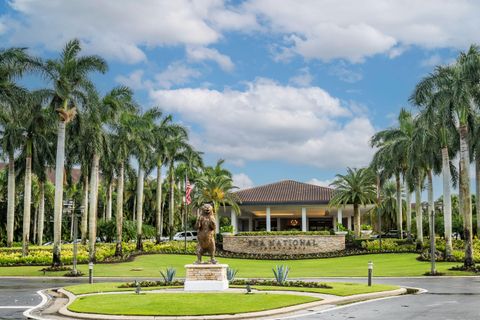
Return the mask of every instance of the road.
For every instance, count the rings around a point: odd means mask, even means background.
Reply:
[[[410,295],[388,299],[345,306],[334,310],[321,313],[309,314],[294,317],[302,320],[315,319],[342,320],[346,319],[365,320],[384,320],[388,319],[399,320],[431,319],[440,320],[449,320],[480,319],[480,277],[471,277],[467,278],[405,278],[373,279],[378,283],[386,283],[428,289],[428,293],[420,295]],[[38,279],[22,279],[0,278],[0,319],[23,319],[22,313],[27,307],[37,305],[41,300],[36,291],[46,288],[59,287],[78,282],[85,283],[87,279],[63,279],[59,280],[46,278]],[[349,282],[366,281],[359,279],[322,279],[322,281],[338,281]]]

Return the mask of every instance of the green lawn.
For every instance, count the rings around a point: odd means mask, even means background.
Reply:
[[[266,310],[311,302],[321,300],[313,297],[282,294],[270,294],[258,293],[254,294],[232,293],[147,293],[142,295],[132,294],[120,294],[96,295],[80,297],[71,304],[68,309],[75,312],[112,314],[113,315],[160,315],[167,316],[200,315],[232,314]]]
[[[420,276],[429,270],[429,262],[421,262],[416,260],[417,254],[411,253],[403,253],[401,254],[378,254],[318,259],[281,261],[277,260],[263,260],[218,258],[219,262],[228,264],[232,268],[238,269],[237,278],[248,278],[273,277],[272,270],[273,265],[286,264],[291,268],[290,277],[328,277],[367,276],[367,264],[370,260],[374,262],[374,276]],[[177,276],[183,277],[185,273],[184,265],[195,261],[195,257],[191,255],[161,254],[155,255],[143,255],[130,262],[110,264],[97,264],[94,268],[94,276],[141,277],[160,277],[159,271],[169,267],[177,268]],[[0,276],[43,276],[39,266],[27,266],[25,267],[0,267]],[[437,270],[448,275],[471,275],[471,273],[447,270],[451,267],[461,263],[442,262],[437,264]],[[46,276],[61,276],[66,272],[49,272]],[[88,275],[88,265],[80,265],[79,269]]]
[[[375,284],[369,287],[369,286],[365,284],[355,283],[325,283],[333,288],[325,288],[291,287],[269,286],[259,286],[255,285],[251,287],[253,288],[262,291],[270,290],[275,291],[283,290],[290,291],[311,292],[324,294],[328,294],[340,296],[346,296],[360,294],[377,292],[394,290],[399,288],[398,286]]]

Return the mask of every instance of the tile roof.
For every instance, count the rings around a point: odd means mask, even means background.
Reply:
[[[290,180],[285,180],[279,182],[265,185],[248,189],[241,190],[234,193],[236,195],[243,205],[274,204],[323,204],[328,203],[333,193],[334,189]]]

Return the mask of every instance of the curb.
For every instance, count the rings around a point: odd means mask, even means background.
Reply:
[[[78,297],[67,291],[62,289],[58,290],[69,298],[69,302],[61,308],[58,312],[63,315],[71,318],[82,319],[94,319],[131,320],[196,320],[201,319],[210,320],[233,319],[248,319],[273,316],[277,315],[286,314],[306,309],[324,305],[345,304],[373,299],[378,299],[392,297],[402,295],[408,291],[404,288],[400,288],[395,290],[355,295],[347,297],[341,297],[337,299],[328,299],[281,308],[270,310],[238,314],[234,315],[228,314],[224,315],[196,316],[121,316],[96,314],[78,313],[69,311],[68,306]],[[280,294],[280,291],[261,291],[265,293]],[[131,292],[125,292],[126,294]]]
[[[41,298],[42,299],[40,303],[37,305],[28,309],[23,312],[23,316],[27,318],[28,319],[43,320],[44,318],[34,315],[33,314],[34,311],[41,308],[48,303],[50,299],[49,298],[43,291],[49,290],[47,289],[44,290],[40,290],[36,292]]]

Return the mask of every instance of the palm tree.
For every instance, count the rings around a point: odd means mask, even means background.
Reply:
[[[403,219],[402,210],[402,187],[401,178],[403,174],[404,180],[407,169],[408,157],[415,126],[412,114],[404,109],[401,109],[398,119],[399,124],[397,128],[391,128],[378,132],[372,137],[371,142],[372,146],[381,148],[376,152],[385,154],[380,157],[374,157],[374,163],[379,161],[384,163],[378,163],[373,166],[381,167],[385,167],[388,172],[395,176],[397,191],[397,228],[401,238],[403,233],[403,228],[402,223]],[[407,230],[411,230],[411,226],[407,225]],[[411,191],[406,190],[407,194]],[[380,151],[382,148],[385,151]]]
[[[56,266],[61,265],[61,236],[63,192],[63,174],[65,158],[65,135],[66,125],[75,117],[77,105],[85,100],[86,92],[92,89],[93,85],[88,78],[89,74],[96,71],[103,73],[107,71],[107,63],[101,58],[97,56],[79,56],[81,49],[79,40],[75,39],[66,44],[59,58],[48,60],[45,65],[45,72],[48,78],[53,83],[53,96],[52,105],[59,115],[58,123],[56,157],[55,180],[54,226],[54,241],[52,265]]]
[[[376,177],[370,169],[366,168],[362,168],[358,169],[354,168],[347,168],[347,172],[345,175],[337,174],[335,179],[331,184],[335,189],[334,194],[330,201],[329,206],[334,207],[344,207],[348,204],[352,204],[354,213],[354,231],[356,237],[360,237],[361,218],[360,215],[359,206],[375,203],[377,195],[376,192]]]
[[[133,153],[136,157],[138,162],[136,199],[137,237],[137,250],[143,250],[142,237],[143,215],[143,206],[145,170],[150,156],[153,152],[153,141],[154,137],[153,132],[155,128],[155,121],[161,116],[161,112],[157,108],[153,108],[138,116],[138,125],[134,133],[134,142],[136,147]]]
[[[239,200],[234,196],[233,191],[238,188],[233,185],[233,180],[230,172],[222,167],[224,160],[219,160],[215,167],[206,167],[203,172],[197,180],[196,186],[197,190],[196,195],[196,202],[200,204],[203,203],[212,203],[215,215],[217,214],[220,207],[231,206],[236,214],[242,213],[238,204]]]
[[[452,116],[451,97],[455,94],[452,91],[453,87],[447,85],[450,72],[448,68],[438,67],[434,72],[423,79],[417,85],[409,100],[421,108],[423,117],[430,128],[434,128],[438,132],[437,136],[440,144],[442,161],[443,191],[444,199],[443,203],[444,223],[444,231],[446,243],[446,251],[445,253],[447,258],[452,256],[452,216],[451,193],[451,181],[456,181],[456,173],[450,160],[456,155],[458,147],[456,142],[459,138]]]
[[[185,159],[185,152],[191,148],[187,141],[188,141],[188,136],[186,130],[176,130],[175,132],[171,132],[165,139],[165,152],[166,160],[168,164],[168,169],[169,185],[170,189],[169,194],[170,195],[169,202],[169,207],[168,232],[170,240],[173,240],[174,226],[175,198],[174,196],[175,182],[175,162]]]
[[[41,193],[44,197],[43,183],[46,179],[45,174],[45,164],[52,161],[52,145],[50,141],[52,129],[49,112],[43,108],[42,103],[44,96],[42,91],[38,91],[30,94],[22,104],[20,108],[21,110],[22,138],[22,152],[18,158],[26,165],[18,171],[24,174],[25,179],[24,184],[24,203],[23,226],[22,249],[22,256],[28,255],[28,247],[30,240],[30,229],[32,194],[32,171],[38,173],[41,183]],[[43,220],[44,208],[44,204],[40,214],[40,220]],[[40,228],[43,233],[43,226]]]
[[[0,124],[2,127],[2,144],[3,152],[8,155],[8,184],[7,217],[7,246],[11,246],[13,241],[15,210],[15,167],[14,163],[15,151],[18,146],[17,142],[20,140],[18,127],[21,125],[18,121],[20,114],[17,105],[26,99],[27,91],[16,83],[15,81],[27,72],[32,70],[39,66],[39,62],[27,55],[25,49],[21,48],[10,48],[12,49],[0,50]]]

